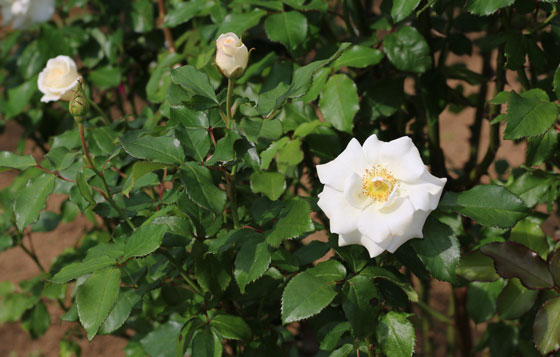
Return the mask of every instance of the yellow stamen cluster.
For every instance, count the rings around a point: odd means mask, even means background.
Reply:
[[[386,202],[394,191],[398,186],[398,181],[391,175],[392,174],[380,165],[376,165],[370,169],[366,169],[364,174],[362,177],[362,195],[370,198],[378,202]]]

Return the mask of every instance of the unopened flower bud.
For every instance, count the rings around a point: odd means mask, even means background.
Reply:
[[[78,121],[82,121],[82,116],[86,113],[87,109],[87,101],[84,95],[83,90],[79,84],[76,89],[73,93],[72,97],[69,102],[69,111],[72,116]]]
[[[217,49],[215,61],[219,69],[224,76],[228,78],[237,78],[241,76],[245,70],[248,64],[249,52],[247,48],[235,33],[229,32],[230,33],[221,34],[216,41],[216,47]]]

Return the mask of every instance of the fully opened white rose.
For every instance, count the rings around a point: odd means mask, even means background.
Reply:
[[[319,196],[318,204],[329,219],[331,231],[339,235],[339,245],[361,244],[366,247],[372,259],[386,250],[392,253],[401,245],[412,238],[422,238],[422,228],[430,212],[437,207],[446,178],[438,178],[430,174],[422,161],[418,151],[409,137],[402,137],[389,142],[383,142],[377,139],[375,134],[367,139],[362,147],[356,139],[352,139],[345,150],[334,160],[316,167],[320,181],[325,185]]]
[[[28,27],[34,23],[48,21],[54,13],[55,7],[55,0],[0,0],[0,6],[2,10],[3,25],[11,23],[13,28],[18,29],[23,29]]]
[[[247,47],[243,43],[235,33],[229,32],[230,33],[221,34],[216,41],[216,64],[224,75],[228,78],[236,78],[242,75],[247,66],[249,54]]]
[[[69,101],[72,98],[73,92],[79,84],[81,77],[78,73],[76,64],[73,59],[67,56],[58,56],[48,60],[47,65],[39,75],[38,80],[38,89],[44,94],[40,101],[47,102],[61,100]]]

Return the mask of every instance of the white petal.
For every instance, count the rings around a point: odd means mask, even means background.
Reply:
[[[356,208],[361,210],[371,203],[371,199],[366,196],[362,194],[362,177],[355,173],[346,179],[344,190],[344,194],[345,198],[349,204]]]
[[[392,237],[390,244],[386,248],[389,252],[393,253],[403,244],[407,241],[414,238],[423,238],[422,228],[430,212],[422,211],[418,211],[414,212],[414,216],[412,221],[409,226],[409,230],[404,234],[399,236]]]
[[[421,210],[428,211],[434,210],[437,206],[445,184],[447,180],[446,178],[437,178],[426,171],[420,178],[413,183],[402,183],[401,188],[403,195],[407,196],[411,201],[414,207]]]
[[[371,258],[373,258],[379,255],[386,250],[377,245],[374,241],[363,235],[357,230],[356,231],[343,235],[339,235],[339,246],[344,246],[354,244],[358,244],[363,246],[367,249],[369,254]]]
[[[361,211],[349,205],[345,198],[343,193],[333,189],[326,185],[323,190],[319,195],[318,205],[330,220],[330,231],[337,234],[346,234],[355,231],[357,228],[358,219]]]
[[[380,141],[375,134],[374,134],[367,138],[363,145],[364,154],[370,166],[376,166],[379,162],[379,157],[381,146],[383,142]]]
[[[401,199],[387,209],[380,209],[375,205],[370,205],[362,214],[358,222],[358,227],[361,232],[372,239],[376,243],[382,247],[389,245],[392,237],[397,236],[404,235],[407,231],[413,219],[414,209],[409,200]]]
[[[356,173],[360,174],[364,172],[367,166],[362,148],[357,140],[354,137],[349,143],[345,150],[335,159],[327,163],[316,166],[318,175],[321,183],[328,185],[340,191],[344,190],[345,181],[352,173]]]
[[[427,169],[423,162],[417,149],[410,138],[405,136],[399,138],[386,143],[381,142],[381,145],[379,155],[381,164],[399,181],[411,182],[419,178]]]

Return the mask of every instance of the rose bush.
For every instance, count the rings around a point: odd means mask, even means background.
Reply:
[[[16,322],[33,338],[43,338],[59,316],[65,322],[58,349],[61,356],[81,354],[82,341],[109,334],[124,340],[126,356],[269,356],[460,355],[527,356],[553,354],[560,348],[560,247],[557,224],[559,199],[558,100],[560,91],[558,3],[553,1],[421,0],[345,1],[261,0],[209,1],[204,0],[58,1],[53,15],[48,1],[2,1],[3,23],[11,24],[0,30],[0,130],[22,132],[18,145],[0,152],[0,171],[11,170],[0,190],[0,262],[5,270],[4,250],[24,254],[38,273],[19,282],[7,267],[0,281],[0,324]],[[61,237],[75,240],[50,262],[43,248]],[[1,339],[0,356],[27,348]],[[77,237],[65,237],[70,222]],[[458,134],[449,127],[468,122]],[[503,155],[517,148],[523,157]]]

